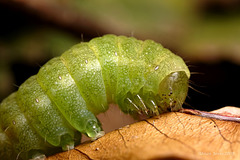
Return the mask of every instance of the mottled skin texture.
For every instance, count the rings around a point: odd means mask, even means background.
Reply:
[[[139,114],[145,114],[149,116],[157,115],[167,111],[176,111],[180,109],[187,95],[188,85],[188,80],[190,76],[189,70],[182,59],[161,46],[161,45],[150,40],[142,41],[122,36],[107,35],[102,37],[94,39],[87,43],[81,43],[74,46],[66,52],[60,57],[53,58],[40,69],[38,74],[31,77],[20,86],[18,91],[12,94],[3,101],[0,106],[0,157],[11,158],[21,158],[25,159],[44,154],[49,154],[52,147],[60,147],[64,150],[72,149],[76,144],[80,142],[80,132],[85,134],[93,139],[103,135],[100,123],[95,115],[108,109],[108,104],[113,103],[117,104],[123,112],[134,115]]]

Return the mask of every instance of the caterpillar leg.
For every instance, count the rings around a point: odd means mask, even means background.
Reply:
[[[86,132],[89,138],[90,136],[91,140],[96,140],[98,138],[102,137],[105,133],[100,126],[101,126],[100,122],[92,121],[94,120],[89,120],[87,123],[86,128]]]
[[[183,71],[176,71],[178,72],[173,72],[171,73],[163,79],[159,85],[159,92],[157,93],[152,92],[154,91],[147,91],[142,88],[139,92],[134,94],[130,92],[128,92],[126,96],[120,101],[119,106],[123,112],[128,113],[133,115],[140,114],[144,114],[148,116],[158,115],[158,114],[170,111],[177,111],[181,109],[182,107],[183,102],[184,102],[187,95],[188,87],[188,78],[185,72]]]
[[[38,150],[32,150],[28,152],[28,159],[31,160],[45,160],[46,158],[46,156],[42,151]]]

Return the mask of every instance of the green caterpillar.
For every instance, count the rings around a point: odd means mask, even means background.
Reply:
[[[108,104],[114,103],[118,105],[123,112],[131,115],[142,114],[152,116],[169,111],[178,111],[181,107],[187,95],[188,87],[188,82],[190,75],[188,68],[182,59],[157,43],[150,40],[141,41],[131,37],[108,35],[101,37],[95,38],[88,42],[81,43],[74,46],[59,57],[55,57],[41,67],[37,75],[32,76],[21,85],[18,90],[2,101],[0,105],[0,157],[7,159],[32,159],[42,157],[54,153],[56,149],[68,150],[73,149],[76,144],[80,143],[81,133],[85,134],[91,138],[95,139],[104,135],[99,120],[95,117],[98,113],[105,112],[108,108]]]

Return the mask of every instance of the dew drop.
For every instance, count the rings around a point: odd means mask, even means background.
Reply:
[[[62,77],[60,76],[58,76],[59,80],[62,80]]]
[[[155,70],[155,71],[159,69],[159,66],[157,65],[154,70]]]

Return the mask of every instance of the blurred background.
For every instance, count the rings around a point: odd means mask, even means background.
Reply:
[[[238,75],[240,70],[240,1],[236,0],[194,0],[170,0],[166,1],[150,0],[146,1],[132,0],[117,0],[113,1],[109,0],[41,0],[14,0],[10,1],[0,1],[0,101],[14,91],[30,76],[36,74],[41,66],[51,58],[60,55],[73,45],[82,41],[88,41],[92,38],[109,33],[119,35],[133,36],[141,40],[150,39],[155,40],[184,59],[192,72],[189,93],[184,108],[192,108],[209,111],[226,106],[240,106],[239,96],[240,88],[240,76]],[[110,110],[110,114],[103,114],[111,120],[111,114],[115,118],[114,111]],[[129,123],[125,118],[121,118],[121,122]]]

